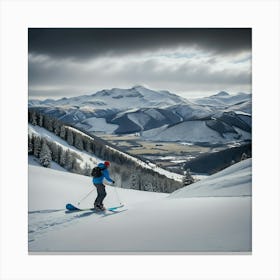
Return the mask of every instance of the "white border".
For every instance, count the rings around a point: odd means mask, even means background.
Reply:
[[[181,279],[280,279],[279,266],[279,185],[279,79],[279,4],[278,0],[262,1],[252,0],[236,1],[134,1],[126,2],[114,1],[42,1],[1,1],[1,156],[1,240],[0,279]],[[253,254],[242,256],[231,255],[141,256],[69,256],[57,255],[40,256],[28,255],[27,244],[27,120],[27,27],[253,27],[253,33],[253,248]]]

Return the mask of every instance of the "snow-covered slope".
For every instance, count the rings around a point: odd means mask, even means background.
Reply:
[[[168,198],[166,194],[153,193],[107,187],[108,194],[105,200],[105,205],[113,206],[121,201],[125,206],[115,213],[108,212],[97,214],[90,211],[66,214],[63,209],[67,202],[76,203],[90,191],[92,187],[88,177],[71,174],[33,166],[29,166],[29,252],[143,252],[147,253],[152,252],[246,252],[251,251],[251,199],[249,190],[251,186],[251,161],[248,160],[229,168],[205,180],[193,185],[192,195],[186,188],[172,194]],[[84,207],[90,207],[94,200],[96,193],[94,192],[80,205]],[[214,189],[211,184],[215,182]],[[200,187],[202,192],[197,191]],[[217,191],[220,186],[221,191]]]
[[[101,159],[97,157],[92,153],[87,153],[86,151],[82,151],[68,144],[67,141],[63,140],[59,137],[54,134],[55,133],[50,132],[42,127],[29,124],[28,127],[28,133],[38,135],[43,138],[45,138],[50,141],[54,142],[61,146],[64,150],[68,149],[78,154],[81,159],[77,159],[83,169],[87,163],[92,169],[98,163],[102,161]],[[171,179],[181,182],[182,180],[182,175],[174,173],[159,167],[154,164],[150,162],[148,163],[132,156],[125,153],[110,146],[107,146],[107,148],[113,151],[123,155],[135,162],[140,166],[144,168],[152,170]],[[75,128],[69,128],[73,130]],[[83,132],[78,131],[79,133]]]
[[[85,95],[69,98],[64,98],[57,100],[47,100],[40,102],[35,100],[31,100],[29,104],[30,106],[39,104],[46,106],[60,107],[73,106],[78,107],[81,109],[85,108],[112,109],[112,108],[123,109],[135,108],[135,104],[138,108],[153,107],[158,107],[172,105],[180,103],[186,102],[186,100],[178,96],[167,91],[157,91],[146,88],[142,86],[134,86],[134,87],[127,89],[114,88],[109,90],[105,90],[99,91],[91,95]]]
[[[181,141],[195,143],[200,143],[204,142],[211,143],[226,143],[238,140],[247,139],[251,138],[250,134],[240,129],[235,130],[237,133],[230,132],[222,134],[213,129],[208,126],[206,121],[200,120],[194,121],[187,121],[171,126],[163,126],[159,128],[149,130],[142,133],[143,138],[148,140],[157,141]]]
[[[250,101],[246,101],[244,102],[238,103],[227,108],[226,111],[233,111],[237,113],[248,113],[246,114],[251,115],[252,113],[252,100],[248,100]]]
[[[48,140],[52,142],[54,142],[60,146],[65,150],[69,149],[70,151],[74,152],[79,155],[80,159],[77,159],[77,160],[82,168],[84,168],[87,163],[92,169],[95,165],[97,165],[102,160],[94,155],[95,154],[90,154],[84,151],[82,151],[70,145],[64,140],[57,136],[53,133],[40,126],[34,126],[30,124],[28,126],[28,132],[31,136],[31,134],[37,135]]]
[[[251,184],[252,164],[252,159],[247,159],[249,160],[242,161],[230,167],[203,180],[178,190],[172,193],[169,197],[171,198],[194,197],[208,197],[210,193],[213,197],[226,196],[251,196],[252,194]]]
[[[251,100],[251,94],[241,93],[241,92],[234,95],[231,95],[224,91],[222,91],[214,95],[207,97],[190,99],[193,103],[201,105],[205,105],[212,106],[220,107],[231,106],[235,104],[245,102]]]

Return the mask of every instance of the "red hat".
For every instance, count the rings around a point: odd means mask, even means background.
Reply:
[[[109,167],[110,166],[110,162],[109,161],[105,161],[104,164],[105,166]]]

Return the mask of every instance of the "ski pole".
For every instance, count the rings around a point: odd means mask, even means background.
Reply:
[[[123,205],[120,200],[118,193],[115,186],[114,187],[114,188],[116,195],[118,201],[120,205]]]
[[[78,205],[80,205],[80,203],[84,200],[92,193],[94,189],[92,189],[85,197],[80,200],[80,202],[78,202]]]

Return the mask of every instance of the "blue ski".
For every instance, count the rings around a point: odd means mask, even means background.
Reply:
[[[68,203],[67,205],[66,203],[66,208],[69,212],[82,211],[92,211],[101,212],[103,211],[98,211],[94,208],[90,208],[82,209],[77,207],[70,203]],[[114,211],[120,208],[124,207],[124,205],[120,205],[120,206],[111,207],[106,209],[106,210],[110,211]]]

